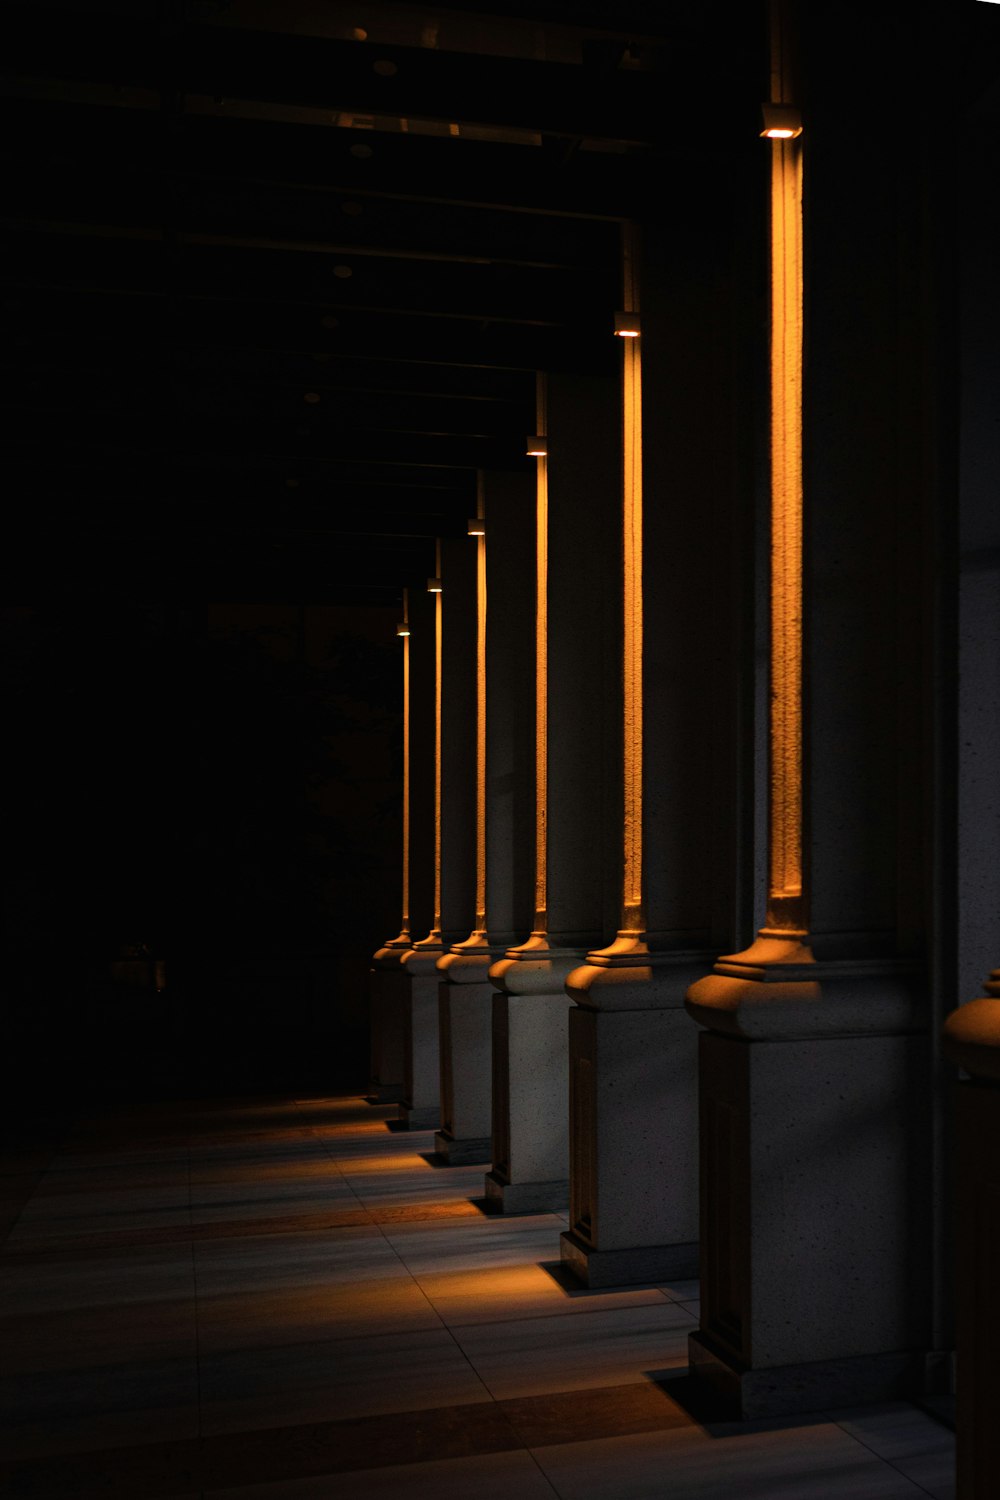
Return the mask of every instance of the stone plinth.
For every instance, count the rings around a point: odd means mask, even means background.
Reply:
[[[576,1004],[569,1016],[571,1183],[570,1230],[562,1235],[562,1259],[584,1283],[594,1287],[693,1277],[698,1271],[698,1167],[696,1048],[683,1007],[685,990],[705,962],[699,952],[665,956],[635,955],[623,966],[597,953],[569,975],[565,988]]]
[[[441,1116],[434,1143],[437,1153],[451,1164],[489,1162],[491,1154],[491,1044],[493,988],[487,976],[493,956],[488,952],[463,955],[453,951],[439,959],[437,967],[440,1044]]]
[[[442,951],[441,945],[412,948],[402,959],[401,973],[406,985],[402,993],[404,1073],[404,1091],[399,1106],[399,1120],[413,1130],[435,1128],[440,1123],[439,1024],[437,963]]]
[[[374,954],[370,974],[371,1063],[368,1099],[373,1104],[401,1102],[405,1092],[404,1037],[404,1008],[409,982],[408,976],[401,967],[403,957],[411,947],[410,941],[401,937],[387,944]]]
[[[569,1013],[572,1006],[563,986],[568,973],[579,964],[582,953],[548,949],[544,943],[511,951],[490,969],[491,980],[500,992],[493,996],[493,1169],[485,1178],[486,1199],[497,1212],[519,1212],[565,1209],[569,1204]]]
[[[958,1085],[956,1115],[957,1281],[957,1451],[959,1500],[992,1500],[1000,1473],[1000,1428],[996,1417],[1000,1396],[1000,1365],[997,1354],[1000,1343],[1000,1284],[996,1273],[1000,1260],[1000,968],[992,974],[988,989],[996,998],[976,999],[951,1014],[945,1028],[945,1049],[951,1059],[972,1076]]]
[[[761,938],[746,954],[719,962],[714,973],[691,987],[688,1009],[703,1027],[699,1050],[701,1154],[702,1325],[689,1341],[695,1393],[723,1403],[736,1416],[749,1419],[916,1394],[923,1387],[925,1314],[930,1292],[930,1267],[915,1249],[925,1243],[928,1204],[912,1178],[927,1126],[926,1039],[917,1034],[916,989],[907,973],[889,962],[813,962],[794,939]]]

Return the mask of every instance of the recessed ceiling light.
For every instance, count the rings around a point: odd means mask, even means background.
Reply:
[[[378,75],[384,77],[391,77],[396,75],[398,68],[396,63],[388,59],[379,59],[374,62],[373,67],[373,71]]]
[[[367,39],[368,33],[364,27],[353,27],[350,32],[350,39],[363,42]]]

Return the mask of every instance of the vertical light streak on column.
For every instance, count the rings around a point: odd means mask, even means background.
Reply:
[[[486,535],[477,537],[477,637],[476,660],[476,930],[486,932],[486,637],[487,613]],[[477,518],[485,519],[485,492],[483,472],[477,473]]]
[[[800,931],[805,925],[803,889],[802,622],[803,569],[802,564],[802,362],[803,336],[802,241],[802,154],[799,140],[772,143],[771,202],[771,651],[770,674],[770,820],[768,928]]]
[[[410,806],[411,797],[410,764],[410,639],[407,634],[402,640],[403,650],[403,799],[402,840],[402,913],[401,936],[408,936],[410,932],[409,894],[410,890]],[[408,602],[409,590],[403,588],[403,623],[409,624]]]
[[[535,653],[535,779],[536,801],[535,900],[534,930],[538,935],[547,932],[547,878],[548,746],[548,634],[548,502],[547,455],[536,456],[536,560]],[[547,437],[547,376],[540,371],[536,377],[536,434]]]
[[[641,932],[645,926],[643,891],[643,635],[642,478],[642,407],[640,338],[624,336],[622,391],[623,520],[623,587],[624,609],[623,656],[623,773],[624,795],[623,820],[624,841],[622,931]],[[639,313],[636,227],[628,223],[623,230],[623,312]]]
[[[435,678],[434,701],[434,931],[432,936],[440,939],[442,920],[442,682],[443,660],[443,600],[441,591],[434,594],[435,606]],[[436,543],[435,577],[441,579],[441,544],[439,539]]]

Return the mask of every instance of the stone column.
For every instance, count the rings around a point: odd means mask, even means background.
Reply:
[[[491,1148],[492,1008],[491,964],[530,929],[532,828],[534,815],[531,775],[532,716],[521,687],[532,653],[531,615],[512,581],[521,575],[531,553],[532,495],[528,475],[493,473],[480,476],[479,526],[466,545],[477,562],[477,620],[472,635],[477,665],[475,711],[476,750],[472,783],[475,793],[475,863],[469,890],[475,916],[471,933],[440,958],[441,1128],[435,1138],[437,1152],[449,1162],[489,1161]]]
[[[755,942],[718,962],[689,992],[688,1010],[705,1031],[700,1042],[702,1316],[690,1343],[693,1388],[749,1418],[899,1396],[922,1389],[931,1348],[931,1048],[926,1032],[933,935],[928,929],[930,763],[918,753],[929,670],[919,637],[930,629],[935,536],[925,434],[934,419],[933,384],[920,389],[910,374],[934,343],[921,281],[924,227],[900,209],[921,135],[910,126],[909,71],[894,62],[901,34],[889,17],[865,30],[867,66],[897,83],[881,103],[899,127],[876,172],[863,171],[843,132],[843,99],[834,80],[850,74],[852,45],[830,11],[802,6],[805,45],[816,62],[800,134],[759,143],[770,156],[771,250],[770,714],[767,915]],[[794,52],[784,5],[776,15],[771,99],[795,130]],[[805,309],[808,349],[803,344],[803,285],[814,292]]]
[[[536,432],[547,451],[536,456],[535,635],[535,916],[530,939],[493,965],[489,975],[499,992],[493,998],[493,1169],[485,1179],[486,1197],[497,1210],[511,1212],[567,1207],[569,1199],[569,1000],[564,987],[566,977],[602,939],[617,848],[601,849],[607,822],[602,805],[606,755],[601,735],[593,731],[593,701],[613,696],[620,626],[604,576],[620,545],[616,476],[615,386],[613,380],[561,374],[539,375]]]
[[[437,578],[431,581],[429,594],[434,612],[433,763],[433,924],[429,933],[404,955],[400,965],[409,982],[403,1005],[404,1096],[400,1106],[400,1119],[412,1128],[436,1128],[441,1121],[441,1099],[438,960],[467,929],[471,919],[474,860],[475,672],[476,570],[466,538],[445,538],[437,544]]]
[[[409,977],[401,962],[413,943],[412,932],[429,925],[431,847],[422,805],[430,799],[425,725],[430,722],[432,703],[427,701],[425,678],[433,672],[433,623],[420,595],[411,606],[409,589],[404,589],[400,623],[397,627],[402,659],[402,716],[403,720],[401,850],[401,923],[399,935],[387,941],[373,956],[370,978],[371,1014],[371,1078],[368,1098],[371,1103],[400,1102],[404,1093],[404,1012],[408,999]]]
[[[605,935],[618,934],[570,973],[571,1137],[571,1227],[562,1237],[562,1259],[591,1286],[694,1276],[698,1263],[696,1049],[683,1009],[685,990],[705,962],[715,933],[732,932],[744,870],[732,840],[705,836],[705,819],[715,832],[722,814],[735,829],[739,763],[721,717],[733,704],[736,591],[729,576],[732,549],[739,534],[738,475],[751,470],[737,463],[731,274],[732,206],[717,182],[709,188],[694,175],[684,186],[684,230],[647,219],[640,235],[631,225],[624,236],[624,318],[620,318],[622,471],[619,481],[620,567],[605,569],[605,588],[616,590],[623,626],[621,696],[610,714],[621,744],[615,803],[619,833],[619,910]]]
[[[986,985],[987,996],[962,1006],[947,1019],[944,1037],[946,1054],[970,1076],[958,1085],[955,1150],[957,1155],[957,1236],[956,1259],[957,1311],[957,1444],[959,1500],[988,1500],[995,1494],[1000,1473],[1000,1427],[995,1420],[1000,1393],[1000,1366],[996,1357],[1000,1341],[1000,1284],[996,1275],[1000,1257],[1000,972],[997,968]]]

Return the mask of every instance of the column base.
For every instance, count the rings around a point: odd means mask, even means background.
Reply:
[[[491,1159],[491,1137],[471,1137],[455,1138],[445,1131],[439,1129],[435,1134],[435,1152],[451,1165],[489,1163]]]
[[[373,1106],[394,1104],[398,1104],[403,1100],[405,1093],[405,1088],[402,1083],[392,1084],[382,1084],[372,1080],[368,1092],[364,1097],[366,1102]]]
[[[440,1123],[440,1106],[411,1107],[404,1101],[398,1105],[398,1117],[401,1124],[411,1130],[429,1130],[436,1129]]]
[[[699,1272],[699,1242],[654,1246],[643,1246],[613,1250],[597,1250],[590,1246],[571,1229],[560,1236],[562,1261],[582,1283],[593,1288],[697,1278]]]
[[[569,1179],[545,1182],[511,1183],[494,1170],[485,1176],[485,1195],[489,1209],[496,1213],[521,1213],[566,1210],[569,1204]]]
[[[904,1351],[833,1359],[769,1368],[747,1369],[720,1353],[702,1332],[689,1335],[690,1386],[695,1408],[710,1410],[714,1417],[735,1420],[752,1420],[901,1399],[915,1399],[923,1392],[924,1356],[916,1351]]]

